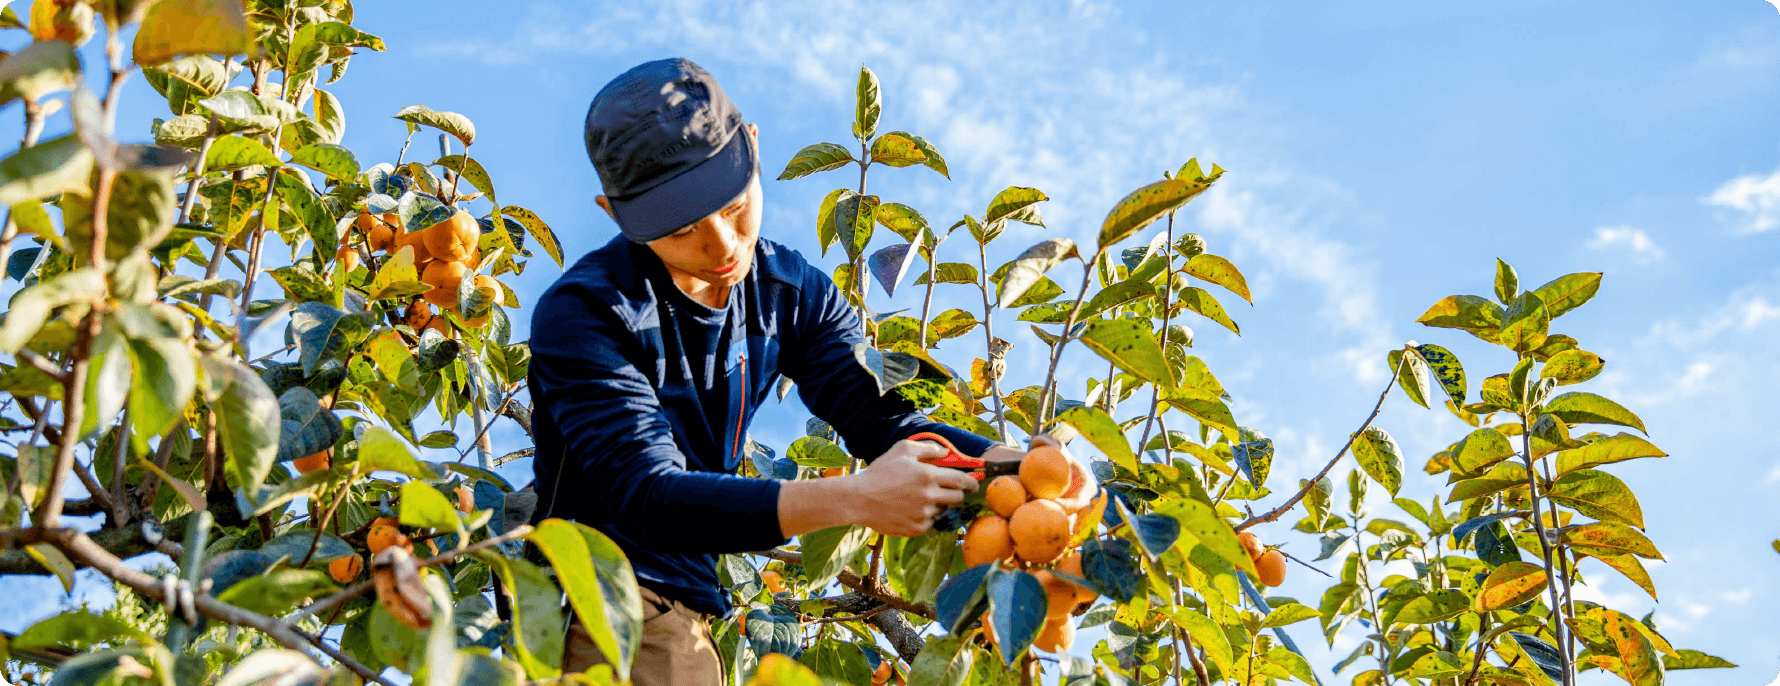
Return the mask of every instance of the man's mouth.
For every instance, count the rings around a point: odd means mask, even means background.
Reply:
[[[724,266],[710,270],[715,274],[721,275],[729,273],[735,270],[740,264],[740,260],[736,260]]]

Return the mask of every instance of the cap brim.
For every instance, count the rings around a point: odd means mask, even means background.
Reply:
[[[634,242],[647,242],[669,235],[721,209],[745,191],[757,169],[757,155],[752,138],[745,129],[738,129],[729,142],[716,154],[683,173],[636,196],[621,200],[609,197],[608,201],[622,232]]]

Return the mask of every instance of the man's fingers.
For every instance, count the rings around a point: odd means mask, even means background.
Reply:
[[[930,495],[930,498],[933,502],[949,506],[958,504],[963,502],[965,495],[964,491],[946,488],[940,488]],[[930,517],[938,515],[930,509],[929,514]]]
[[[939,444],[929,441],[905,440],[898,442],[898,447],[902,448],[904,452],[920,460],[931,459],[937,459],[946,455],[949,451]]]
[[[970,475],[964,472],[947,468],[933,467],[937,472],[935,476],[936,482],[948,489],[954,489],[965,492],[974,492],[980,489],[980,484]]]

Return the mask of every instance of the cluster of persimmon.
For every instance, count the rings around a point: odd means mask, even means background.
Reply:
[[[1238,536],[1239,541],[1256,568],[1259,581],[1268,587],[1277,587],[1283,584],[1286,576],[1286,567],[1284,554],[1263,544],[1255,534],[1248,532],[1241,532]]]
[[[413,628],[422,629],[430,627],[432,614],[430,602],[419,588],[418,571],[419,566],[414,557],[415,541],[402,531],[399,519],[394,517],[380,517],[373,520],[365,536],[365,547],[370,555],[373,579],[380,603],[399,621]],[[365,569],[365,558],[355,552],[329,562],[328,569],[330,577],[340,584],[349,584],[356,580]],[[454,492],[457,510],[466,514],[474,510],[473,491],[467,483],[460,482]],[[430,554],[438,554],[438,547],[429,539],[424,541]]]
[[[459,310],[458,289],[465,278],[472,278],[474,287],[500,293],[499,284],[489,275],[470,275],[483,256],[478,246],[481,232],[478,223],[469,212],[460,209],[444,220],[422,230],[409,232],[396,213],[361,214],[354,220],[353,230],[363,237],[362,244],[374,254],[381,252],[394,255],[405,249],[410,250],[420,281],[432,287],[409,305],[404,313],[404,320],[417,334],[430,327],[450,336],[449,326],[434,308],[452,312],[466,326],[473,328],[485,325],[488,319],[487,311],[466,319]],[[357,267],[360,259],[356,237],[340,248],[336,256],[343,268],[349,271]]]
[[[962,538],[962,552],[967,568],[990,562],[1029,570],[1042,584],[1047,596],[1047,617],[1033,645],[1047,653],[1068,651],[1074,640],[1073,612],[1082,603],[1092,601],[1098,593],[1052,572],[1084,578],[1079,544],[1091,535],[1099,523],[1106,502],[1104,492],[1076,511],[1067,510],[1060,502],[1079,502],[1082,489],[1091,487],[1076,476],[1069,457],[1054,445],[1042,444],[1032,448],[1021,462],[1017,475],[996,476],[984,489],[988,511],[973,521]],[[996,641],[988,620],[983,625],[989,642]]]

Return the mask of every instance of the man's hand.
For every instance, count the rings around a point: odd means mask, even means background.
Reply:
[[[961,503],[966,493],[978,490],[978,483],[966,473],[921,462],[921,458],[939,458],[946,450],[933,443],[903,440],[898,442],[865,470],[849,475],[823,479],[786,481],[781,485],[779,512],[781,535],[789,537],[832,526],[855,524],[865,525],[883,534],[908,537],[926,533],[943,508]]]
[[[977,481],[963,472],[924,463],[921,459],[943,457],[947,450],[931,442],[903,440],[898,442],[882,456],[872,462],[868,468],[850,477],[859,480],[855,493],[859,510],[857,522],[885,534],[896,536],[916,536],[926,532],[943,509],[961,503],[967,493],[979,490]]]

